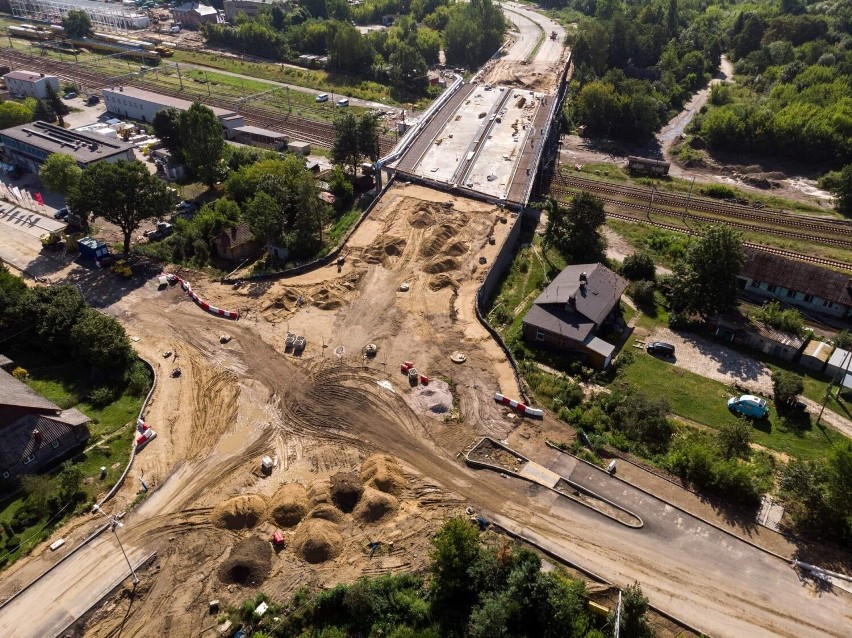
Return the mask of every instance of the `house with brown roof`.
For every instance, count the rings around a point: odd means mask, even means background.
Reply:
[[[0,369],[0,483],[10,480],[19,475],[39,472],[67,456],[82,445],[89,437],[87,424],[91,419],[74,408],[63,410],[2,369]]]
[[[258,249],[259,243],[247,223],[243,222],[230,229],[225,230],[213,239],[214,246],[219,257],[234,262],[240,262],[249,257]]]
[[[738,276],[738,285],[743,294],[764,299],[777,299],[784,303],[799,307],[808,312],[827,314],[836,317],[845,318],[852,314],[852,279],[841,273],[814,265],[751,249],[745,248],[745,261]]]
[[[609,366],[616,347],[600,338],[598,334],[602,324],[613,323],[620,315],[620,299],[629,282],[601,264],[597,263],[567,266],[538,297],[523,319],[523,336],[526,341],[550,348],[579,356],[590,366],[601,369]]]
[[[780,330],[756,321],[737,312],[732,312],[711,317],[707,324],[717,337],[725,341],[760,351],[765,354],[791,363],[802,350],[805,343],[804,339],[795,334]]]

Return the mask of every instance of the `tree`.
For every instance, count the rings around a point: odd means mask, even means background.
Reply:
[[[123,326],[114,318],[103,314],[91,308],[86,308],[79,316],[71,331],[70,339],[72,355],[89,364],[99,372],[99,376],[106,376],[107,373],[114,372],[114,378],[123,380],[125,371],[130,367],[133,359],[133,351]]]
[[[44,162],[39,172],[39,177],[46,188],[51,191],[67,196],[78,184],[83,172],[72,155],[61,153],[52,153]]]
[[[27,294],[28,289],[22,278],[12,274],[2,262],[0,262],[0,331],[6,334],[11,334],[13,328],[20,324],[22,316],[19,309]]]
[[[656,274],[655,265],[652,257],[649,252],[641,251],[627,256],[624,260],[622,267],[622,273],[629,281],[638,281],[642,280],[649,281],[654,281]]]
[[[415,47],[401,41],[389,59],[390,69],[389,73],[392,87],[405,95],[419,96],[424,94],[428,85],[428,66],[425,60]]]
[[[68,349],[70,342],[70,331],[85,308],[85,302],[77,288],[69,285],[36,287],[29,290],[22,302],[22,314],[30,319],[33,330],[28,335],[34,336],[39,345],[49,350],[58,351]]]
[[[567,209],[554,200],[548,202],[548,220],[544,236],[544,243],[557,249],[569,263],[579,263],[596,262],[603,258],[605,241],[599,230],[606,220],[603,201],[590,193],[584,191],[574,196],[570,205]]]
[[[655,635],[645,616],[648,610],[648,600],[644,595],[638,581],[622,591],[622,603],[620,619],[620,630],[619,635],[625,638],[643,638]]]
[[[184,158],[190,171],[204,183],[211,187],[221,178],[221,170],[220,162],[223,156],[225,144],[221,125],[211,109],[199,103],[195,103],[180,115],[179,135]]]
[[[804,389],[803,379],[800,375],[784,370],[777,370],[772,373],[771,377],[773,388],[773,394],[777,406],[784,406],[796,400],[798,396]]]
[[[362,157],[367,157],[374,161],[378,159],[379,153],[377,119],[371,114],[366,114],[359,118],[351,113],[347,113],[334,121],[335,137],[331,153],[333,163],[348,167],[353,175],[355,175]]]
[[[94,35],[93,26],[90,17],[86,11],[82,10],[72,10],[67,12],[61,21],[62,26],[69,37],[78,38],[88,37]]]
[[[50,123],[54,122],[56,119],[56,115],[53,111],[49,103],[45,100],[39,98],[36,102],[33,112],[33,119],[36,121],[40,121]]]
[[[464,623],[477,597],[475,584],[469,576],[468,571],[477,560],[480,553],[479,534],[476,528],[462,518],[454,518],[447,522],[435,536],[431,553],[432,567],[432,578],[430,582],[433,613],[445,627],[458,627]]]
[[[245,206],[243,212],[243,218],[249,225],[254,235],[268,244],[279,241],[284,227],[284,222],[280,207],[274,198],[265,192],[259,191]]]
[[[721,423],[718,429],[718,441],[720,452],[723,458],[727,460],[738,458],[748,458],[750,451],[750,445],[753,435],[751,426],[745,418],[741,417],[735,419],[733,423],[726,422]]]
[[[157,137],[170,152],[175,153],[180,150],[180,121],[181,115],[180,111],[172,107],[170,107],[156,112],[152,122],[154,132]]]
[[[58,118],[60,126],[64,127],[64,117],[70,113],[70,109],[58,96],[52,86],[48,83],[46,86],[46,95],[45,100],[49,105],[51,110]]]
[[[113,163],[101,162],[88,166],[84,171],[77,188],[72,191],[68,199],[69,206],[77,214],[92,214],[117,225],[121,229],[124,239],[124,255],[129,254],[131,237],[143,220],[154,217],[162,217],[172,209],[173,197],[166,184],[150,173],[145,165],[138,161],[120,161]]]
[[[668,419],[669,405],[665,397],[652,397],[636,391],[628,392],[617,406],[613,414],[613,426],[624,433],[628,438],[644,445],[653,452],[661,452],[667,449],[674,429]]]
[[[852,215],[852,164],[848,164],[839,171],[833,174],[830,179],[826,179],[826,186],[836,195],[836,207],[839,212],[844,215]]]
[[[19,102],[10,100],[0,103],[0,129],[4,129],[32,122],[34,118],[34,110],[37,103],[31,97],[23,102]]]
[[[327,178],[330,191],[339,203],[342,209],[348,209],[352,204],[354,200],[354,188],[351,181],[342,167],[338,165],[334,167],[331,173]]]
[[[699,314],[705,321],[711,314],[730,311],[736,306],[737,290],[737,276],[744,261],[741,235],[735,230],[725,226],[715,225],[709,227],[704,234],[690,246],[685,257],[676,264],[672,280],[672,309],[678,312]]]

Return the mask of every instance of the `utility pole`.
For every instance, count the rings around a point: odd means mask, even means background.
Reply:
[[[687,199],[685,207],[685,214],[689,213],[688,212],[688,207],[690,202],[695,180],[695,177],[693,177]]]
[[[100,513],[108,519],[110,523],[110,527],[113,532],[132,575],[134,587],[139,584],[139,580],[124,548],[117,534],[117,528],[123,527],[123,524],[115,516],[111,516],[107,514],[101,509],[99,505],[95,504],[93,507],[93,511]]]

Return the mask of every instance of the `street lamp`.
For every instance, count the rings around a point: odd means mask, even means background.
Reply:
[[[110,521],[110,527],[113,532],[130,570],[133,580],[134,587],[139,584],[139,580],[137,576],[122,544],[117,534],[117,528],[125,526],[113,515],[108,515],[102,510],[98,504],[93,504],[93,512],[99,512]]]

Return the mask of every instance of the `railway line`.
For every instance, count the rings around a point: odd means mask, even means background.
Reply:
[[[789,230],[785,230],[772,226],[763,226],[725,219],[721,220],[670,209],[655,208],[648,204],[614,198],[603,197],[602,199],[605,203],[633,209],[649,214],[664,215],[698,223],[705,223],[720,222],[726,225],[740,229],[794,239],[806,240],[810,242],[852,249],[852,239],[845,239],[820,235],[815,235]],[[583,188],[564,188],[557,186],[551,186],[551,194],[569,195],[584,190]]]
[[[182,99],[197,99],[208,105],[238,112],[243,115],[247,123],[283,133],[295,138],[326,149],[331,148],[334,140],[334,125],[290,114],[284,114],[257,106],[242,104],[235,100],[220,98],[154,85],[139,78],[122,77],[122,84]],[[79,65],[24,53],[4,46],[0,55],[0,59],[34,71],[56,75],[62,79],[100,88],[115,84],[115,77],[87,69]],[[388,153],[395,143],[394,138],[383,134],[379,139],[381,153]]]
[[[812,215],[792,213],[788,211],[762,209],[731,202],[726,202],[680,194],[643,187],[619,184],[582,177],[568,171],[562,170],[557,173],[560,186],[613,195],[684,208],[688,207],[692,210],[766,224],[780,225],[798,229],[847,235],[852,235],[852,221]]]

